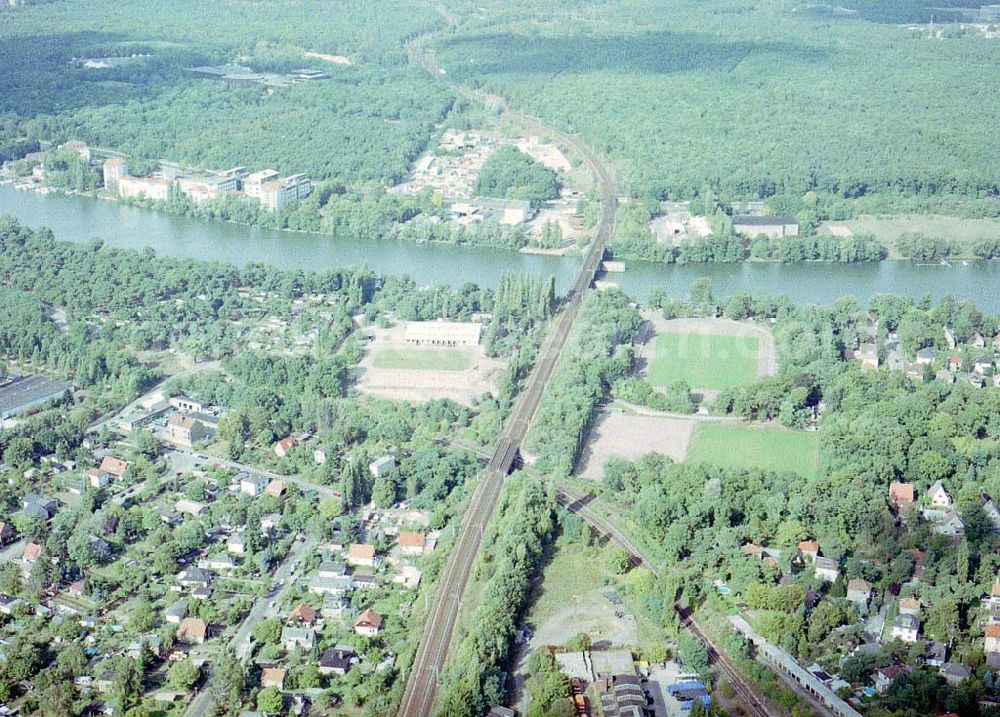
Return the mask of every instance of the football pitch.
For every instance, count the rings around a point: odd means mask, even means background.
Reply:
[[[721,390],[746,385],[757,379],[759,340],[755,337],[711,335],[680,333],[661,333],[655,337],[654,354],[648,369],[647,378],[654,386],[665,386],[678,381],[684,381],[693,389]]]

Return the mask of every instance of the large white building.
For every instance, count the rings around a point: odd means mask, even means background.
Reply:
[[[264,184],[274,181],[278,178],[279,174],[276,170],[271,169],[267,169],[249,174],[244,181],[244,192],[251,197],[260,198]]]
[[[110,158],[103,163],[103,174],[104,184],[106,188],[117,188],[117,183],[122,179],[129,176],[129,169],[125,160],[120,158]]]
[[[160,178],[145,178],[126,176],[118,180],[118,194],[124,198],[131,198],[144,197],[155,200],[164,201],[168,199],[170,181]]]
[[[423,321],[411,321],[405,326],[404,339],[406,343],[417,345],[462,346],[475,346],[479,344],[482,328],[482,324],[471,322]]]

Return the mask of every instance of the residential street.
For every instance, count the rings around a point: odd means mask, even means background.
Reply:
[[[250,653],[250,639],[253,629],[264,620],[276,614],[276,608],[282,602],[295,580],[291,577],[305,551],[315,546],[316,542],[312,538],[304,541],[295,541],[285,559],[280,563],[271,580],[271,587],[281,582],[282,586],[278,592],[272,595],[270,590],[257,599],[235,633],[227,642],[227,647],[233,650],[239,660],[246,661]],[[210,665],[206,662],[205,669],[206,675],[203,687],[188,706],[184,713],[185,717],[207,717],[211,714],[212,702],[210,691],[206,688],[210,674]]]

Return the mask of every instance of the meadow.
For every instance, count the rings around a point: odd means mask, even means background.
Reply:
[[[815,432],[793,431],[776,427],[751,426],[742,424],[703,422],[696,427],[687,461],[693,463],[706,463],[735,468],[755,468],[778,472],[792,472],[807,478],[817,477],[819,468],[819,435]]]

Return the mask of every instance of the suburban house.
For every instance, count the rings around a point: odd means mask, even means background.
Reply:
[[[947,537],[956,538],[964,535],[964,524],[957,511],[950,509],[945,510],[933,509],[924,509],[922,512],[922,517],[931,524],[931,528],[934,532]]]
[[[280,526],[282,518],[281,514],[275,513],[271,513],[264,516],[260,519],[260,526],[262,531],[268,534],[274,533]]]
[[[372,637],[377,636],[381,628],[382,622],[382,615],[369,608],[360,614],[354,624],[354,630],[356,634],[363,636]]]
[[[309,592],[318,595],[343,595],[354,590],[354,581],[350,575],[340,575],[330,578],[325,578],[318,575],[309,580]]]
[[[910,597],[905,598],[900,598],[898,602],[898,613],[918,616],[921,608],[921,603],[919,599]]]
[[[187,617],[188,607],[186,600],[180,599],[166,608],[165,613],[165,622],[173,624],[179,624],[183,619]]]
[[[798,550],[801,555],[811,561],[815,561],[819,554],[820,548],[817,542],[809,540],[803,540],[798,543]]]
[[[835,582],[839,576],[839,566],[837,561],[831,558],[825,557],[817,557],[814,562],[815,570],[815,577],[828,582]]]
[[[799,226],[794,217],[787,215],[763,216],[738,215],[733,217],[732,224],[733,232],[744,236],[755,237],[762,234],[771,238],[796,237],[799,233]]]
[[[392,456],[387,454],[380,457],[369,463],[369,470],[372,476],[377,478],[383,475],[395,467],[395,458]]]
[[[181,571],[177,577],[177,582],[182,586],[186,588],[203,587],[209,587],[211,580],[211,574],[205,569],[198,567],[193,567]]]
[[[872,586],[868,581],[861,579],[851,579],[848,584],[846,596],[847,600],[862,607],[866,607],[871,596]]]
[[[98,468],[89,468],[86,472],[89,484],[96,489],[101,489],[106,487],[112,483],[113,479],[112,475],[103,471]]]
[[[991,623],[984,628],[984,651],[987,653],[1000,653],[1000,623]]]
[[[968,667],[959,663],[951,662],[947,662],[939,668],[939,673],[950,686],[958,686],[964,681],[970,678],[972,674],[972,670]]]
[[[284,481],[279,479],[274,479],[268,483],[264,490],[264,494],[273,497],[280,498],[286,493],[286,485]]]
[[[198,561],[198,567],[216,572],[233,570],[236,566],[232,557],[227,553],[216,553]]]
[[[42,556],[44,549],[42,545],[30,541],[25,547],[22,556],[23,561],[30,564],[35,562]]]
[[[993,532],[996,533],[1000,532],[1000,510],[990,498],[986,497],[983,504],[983,511],[993,527]]]
[[[6,594],[0,594],[0,614],[11,615],[16,607],[21,604],[23,601],[13,596]]]
[[[283,669],[272,667],[266,667],[261,670],[260,681],[261,688],[274,687],[280,691],[283,690],[285,674],[287,672]]]
[[[345,563],[330,561],[324,561],[319,566],[317,574],[320,577],[327,578],[338,577],[346,575],[347,569]]]
[[[320,613],[324,618],[341,618],[349,613],[351,609],[350,603],[347,598],[342,595],[325,595]]]
[[[892,482],[889,488],[889,497],[894,507],[898,510],[914,502],[914,487],[912,483]]]
[[[405,555],[420,556],[424,553],[426,537],[424,533],[418,532],[401,531],[398,536],[398,543],[401,553]]]
[[[121,479],[125,477],[129,467],[129,463],[110,456],[105,456],[99,467],[100,470],[110,474],[117,479]]]
[[[264,476],[244,474],[240,480],[240,492],[250,496],[255,497],[261,494],[269,481]]]
[[[289,621],[301,623],[307,625],[313,625],[317,618],[318,614],[316,610],[310,606],[304,603],[299,603],[292,611],[289,616]]]
[[[892,683],[904,670],[898,665],[893,664],[876,670],[873,674],[874,679],[873,681],[875,690],[880,693],[884,692]]]
[[[185,498],[182,498],[176,502],[174,508],[178,513],[190,515],[194,517],[200,517],[201,515],[207,507],[207,505],[203,503]]]
[[[289,451],[297,445],[295,439],[290,436],[278,440],[273,446],[273,451],[278,458],[282,458],[288,455]]]
[[[308,651],[313,649],[315,642],[315,631],[311,628],[306,628],[284,627],[281,633],[281,643],[287,652],[291,652],[298,648]]]
[[[978,356],[973,363],[973,369],[974,373],[980,376],[986,375],[993,367],[993,363],[992,359],[986,356]]]
[[[916,616],[905,614],[899,614],[893,621],[890,633],[892,638],[901,640],[912,643],[917,641],[920,627],[920,623]]]
[[[926,496],[931,505],[940,509],[948,509],[952,507],[952,501],[949,495],[943,486],[942,481],[938,480],[930,488],[927,492]]]
[[[354,652],[349,648],[334,647],[325,650],[320,658],[318,668],[320,674],[325,675],[335,674],[341,676],[346,675],[350,668],[351,664],[351,660],[354,656]]]
[[[325,447],[321,446],[317,446],[313,452],[313,456],[314,462],[318,465],[322,465],[326,463],[327,457],[327,453]]]
[[[351,544],[348,549],[346,558],[348,563],[355,566],[375,567],[377,564],[377,559],[375,555],[375,546],[370,544]]]
[[[195,413],[204,413],[209,407],[209,405],[186,396],[181,395],[170,398],[169,402],[172,407],[179,410]]]
[[[190,447],[210,436],[210,432],[201,422],[190,416],[173,415],[167,420],[167,434],[168,440],[179,445]]]
[[[203,619],[186,617],[187,618],[182,619],[177,630],[176,637],[179,642],[187,644],[203,644],[207,638],[208,632],[208,625]]]
[[[926,347],[916,351],[916,362],[918,365],[925,366],[933,364],[937,356],[937,351],[932,347]]]
[[[246,553],[246,539],[240,534],[231,535],[227,540],[227,550],[231,553],[239,555],[242,555]]]
[[[943,665],[947,658],[947,645],[940,642],[925,642],[924,658],[923,661],[926,666],[939,667]]]
[[[48,521],[54,516],[58,509],[59,502],[55,499],[46,497],[32,492],[24,495],[21,502],[22,506],[22,512],[26,515],[41,521]]]

